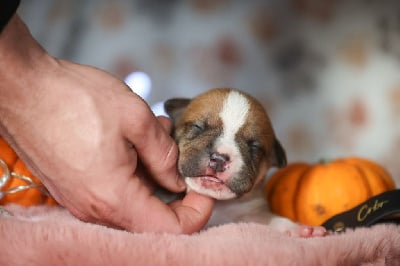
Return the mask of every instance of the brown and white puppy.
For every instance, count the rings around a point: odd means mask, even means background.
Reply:
[[[174,125],[173,136],[177,143],[179,150],[178,168],[185,180],[189,189],[222,201],[218,201],[208,225],[214,225],[228,222],[245,221],[256,221],[270,224],[292,235],[306,236],[323,235],[325,230],[319,226],[314,228],[298,225],[284,218],[280,218],[271,214],[259,188],[257,188],[257,184],[262,184],[267,172],[270,167],[283,167],[287,164],[285,152],[275,135],[269,118],[265,110],[259,102],[251,96],[241,91],[233,89],[212,89],[192,99],[171,99],[165,102],[165,109],[173,121]]]

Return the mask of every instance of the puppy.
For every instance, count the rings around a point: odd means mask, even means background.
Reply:
[[[312,227],[299,225],[285,218],[279,217],[270,213],[262,193],[262,184],[270,167],[284,167],[286,163],[285,151],[275,135],[268,115],[260,103],[249,95],[241,91],[233,89],[213,89],[198,96],[193,99],[171,99],[165,102],[165,110],[173,121],[174,127],[172,135],[177,143],[179,151],[178,169],[184,178],[188,188],[202,194],[209,196],[218,200],[207,227],[230,222],[247,221],[266,223],[290,235],[307,237],[324,235],[326,231],[321,227]]]

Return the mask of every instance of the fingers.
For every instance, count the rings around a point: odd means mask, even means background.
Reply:
[[[157,198],[152,195],[149,189],[138,176],[134,176],[124,188],[124,192],[122,198],[122,207],[119,203],[117,209],[113,216],[108,219],[111,223],[132,231],[147,231],[179,233],[191,233],[200,230],[208,220],[211,214],[214,204],[214,200],[210,198],[196,193],[192,191],[187,194],[183,200],[167,205]],[[171,128],[171,123],[166,117],[159,117],[156,119],[148,106],[142,101],[136,100],[130,104],[133,111],[126,112],[124,119],[120,124],[124,125],[123,130],[124,135],[133,145],[139,156],[140,161],[145,166],[146,170],[159,184],[172,191],[177,192],[184,190],[186,186],[177,171],[178,148],[173,139],[168,135]]]
[[[171,206],[179,222],[181,233],[191,233],[199,231],[207,222],[211,215],[215,200],[211,198],[197,193],[193,191],[189,191],[183,200],[178,202],[174,202]]]
[[[129,110],[121,123],[124,126],[123,133],[133,145],[139,155],[140,160],[143,164],[149,173],[159,184],[172,191],[179,192],[184,190],[186,186],[177,171],[177,167],[178,149],[176,144],[173,139],[169,136],[169,131],[171,125],[167,118],[163,117],[156,119],[148,106],[143,101],[136,99],[133,105],[131,102],[132,111]]]
[[[172,129],[172,125],[173,127],[171,120],[168,118],[164,116],[157,116],[157,119],[158,121],[162,126],[165,130],[166,132],[170,132]]]
[[[211,214],[214,204],[214,200],[208,197],[192,192],[188,193],[183,200],[167,205],[162,202],[157,198],[151,195],[148,191],[144,191],[141,185],[139,180],[134,178],[131,183],[126,189],[125,201],[122,205],[128,207],[122,208],[113,218],[113,223],[128,230],[136,232],[143,232],[147,231],[156,232],[166,232],[179,234],[182,233],[192,233],[200,230],[207,222]]]

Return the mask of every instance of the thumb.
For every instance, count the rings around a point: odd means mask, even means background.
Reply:
[[[215,200],[211,198],[197,193],[193,191],[188,191],[188,192],[182,201],[174,202],[170,205],[177,217],[180,225],[180,229],[182,233],[191,233],[199,231],[207,222],[211,215]]]
[[[166,232],[179,234],[182,233],[192,233],[200,230],[207,222],[211,215],[214,204],[214,199],[201,195],[191,191],[185,196],[183,200],[174,202],[168,205],[163,202],[151,194],[145,187],[138,178],[133,177],[124,188],[124,192],[120,198],[121,203],[112,216],[108,217],[111,224],[117,225],[125,229],[136,232],[143,232],[147,231],[156,232]]]
[[[174,192],[179,192],[185,189],[185,185],[177,171],[178,148],[175,142],[164,127],[169,128],[170,125],[166,118],[156,118],[146,103],[141,100],[136,99],[135,104],[130,104],[135,108],[124,117],[125,121],[120,124],[124,125],[123,132],[127,139],[132,143],[138,154],[140,160],[143,164],[150,175],[161,185]]]

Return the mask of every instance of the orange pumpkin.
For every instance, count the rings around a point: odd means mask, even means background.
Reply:
[[[28,206],[42,204],[48,204],[52,205],[57,203],[42,189],[41,183],[29,170],[21,159],[20,160],[12,148],[7,143],[4,139],[0,138],[0,159],[4,163],[0,165],[0,179],[5,180],[4,184],[0,182],[0,193],[7,193],[2,197],[0,196],[0,205],[11,203],[19,204],[24,206]],[[29,185],[29,183],[25,179],[40,186],[24,189],[13,193],[8,193],[16,188]],[[9,175],[5,172],[8,171]]]
[[[273,174],[267,183],[265,189],[266,197],[270,206],[271,211],[275,213],[301,223],[309,225],[320,225],[328,219],[337,214],[350,209],[354,207],[373,196],[395,188],[395,183],[387,171],[381,166],[369,160],[355,157],[350,157],[316,164],[298,163],[293,163]]]

